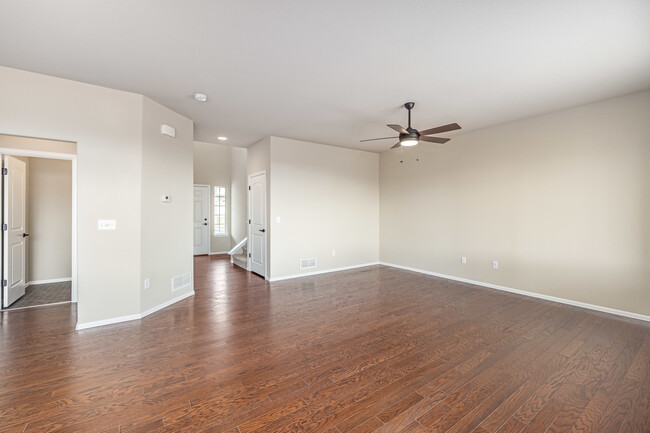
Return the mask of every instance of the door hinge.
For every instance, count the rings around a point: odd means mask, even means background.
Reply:
[[[248,257],[250,258],[251,257],[251,253],[248,253]]]
[[[6,168],[2,168],[2,175],[7,175],[8,173],[8,169]]]
[[[8,228],[7,224],[2,224],[2,229],[3,231],[7,231],[8,229]]]
[[[6,279],[3,279],[2,282],[2,287],[6,287],[8,284]]]
[[[248,190],[250,191],[251,190],[251,186],[248,186]]]
[[[248,223],[251,224],[251,219],[250,220],[249,218]]]

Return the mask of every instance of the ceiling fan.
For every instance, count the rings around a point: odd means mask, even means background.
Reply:
[[[411,110],[415,106],[414,102],[408,102],[403,105],[408,111],[408,128],[403,128],[402,126],[394,124],[388,124],[387,126],[399,133],[399,137],[386,137],[362,140],[360,142],[389,139],[400,139],[391,149],[397,148],[403,146],[415,146],[421,141],[443,144],[450,140],[449,138],[429,137],[427,135],[437,134],[451,131],[461,129],[461,128],[457,123],[453,123],[421,131],[419,131],[411,127]]]

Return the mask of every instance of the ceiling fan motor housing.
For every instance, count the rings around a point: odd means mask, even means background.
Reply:
[[[400,142],[406,140],[418,140],[420,139],[420,135],[417,130],[416,130],[412,128],[407,128],[408,134],[400,134],[399,136],[399,140]]]

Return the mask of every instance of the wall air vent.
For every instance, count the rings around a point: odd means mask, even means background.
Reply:
[[[191,286],[192,282],[192,277],[191,273],[189,273],[178,276],[172,278],[172,292],[175,291]]]
[[[317,266],[316,262],[316,258],[303,258],[305,259],[300,259],[300,269],[305,269],[314,268]]]

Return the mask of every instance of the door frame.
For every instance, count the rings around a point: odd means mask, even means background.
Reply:
[[[251,178],[261,175],[265,175],[265,184],[266,188],[264,192],[265,196],[265,207],[266,205],[265,214],[266,221],[265,223],[266,227],[265,238],[265,252],[264,250],[265,258],[265,273],[264,278],[269,281],[269,270],[270,254],[269,241],[270,237],[269,224],[268,187],[268,178],[266,170],[250,174],[249,174],[247,179],[248,193],[247,201],[248,203],[248,210],[247,214],[249,223],[247,231],[249,242],[250,243],[252,239],[252,232],[250,223],[252,215],[251,211],[252,207],[252,199],[250,185],[251,187]],[[250,259],[247,258],[248,269],[250,272]]]
[[[211,185],[205,184],[193,184],[193,187],[203,187],[207,188],[208,194],[207,193],[208,203],[207,205],[208,209],[208,226],[206,238],[207,248],[207,255],[210,255],[211,249],[211,241],[212,223],[212,219],[211,215],[213,211],[212,204]]]
[[[72,167],[72,194],[71,237],[71,302],[78,303],[77,264],[77,206],[77,155],[64,153],[6,148],[0,148],[0,155],[31,157],[50,159],[70,160]]]

